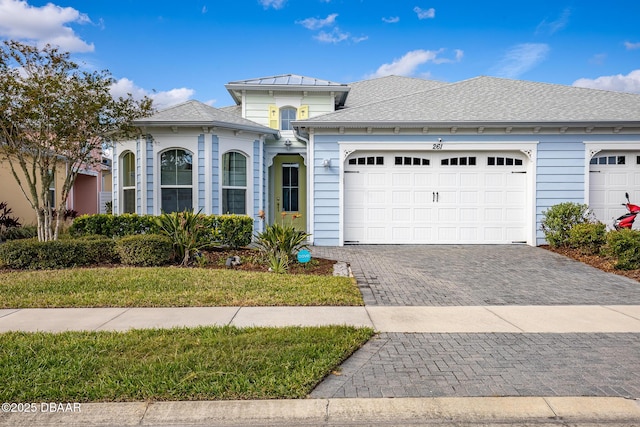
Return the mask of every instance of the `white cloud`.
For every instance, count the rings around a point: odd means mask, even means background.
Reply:
[[[148,91],[135,85],[134,82],[126,78],[121,78],[114,83],[111,88],[111,94],[115,97],[125,97],[130,94],[136,99],[142,99],[145,95],[154,100],[154,108],[161,109],[187,101],[193,96],[195,92],[193,89],[183,88],[178,88],[160,92],[154,92]]]
[[[267,10],[270,6],[271,7],[277,10],[283,8],[285,3],[286,3],[286,0],[258,0],[261,5]]]
[[[571,10],[568,8],[562,11],[562,13],[558,19],[549,22],[545,19],[537,26],[536,30],[536,34],[541,34],[543,33],[551,35],[567,26],[571,14]]]
[[[308,18],[300,21],[296,21],[296,23],[301,25],[310,30],[316,30],[328,26],[332,26],[335,22],[338,15],[336,12],[327,16],[328,17],[323,19],[313,18]]]
[[[95,49],[93,44],[88,44],[75,34],[72,28],[67,25],[71,23],[82,24],[92,23],[89,17],[70,7],[62,7],[49,3],[41,7],[30,6],[25,0],[0,0],[0,35],[9,38],[34,42],[40,45],[50,44],[58,47],[63,50],[71,52],[91,52]]]
[[[349,33],[343,33],[340,29],[336,27],[330,32],[322,31],[313,38],[323,43],[332,43],[336,44],[349,39],[350,35]]]
[[[634,93],[640,93],[640,69],[637,69],[626,75],[619,74],[610,76],[603,76],[593,79],[582,78],[577,80],[573,83],[573,86],[614,91]]]
[[[401,19],[397,16],[393,17],[388,17],[390,18],[383,17],[382,20],[383,22],[388,23],[398,23],[400,20]]]
[[[421,65],[430,62],[437,64],[457,62],[461,60],[463,56],[463,50],[455,50],[455,59],[452,59],[439,57],[440,54],[444,52],[443,48],[436,51],[430,50],[416,50],[408,52],[400,58],[390,63],[381,65],[374,73],[367,76],[367,78],[374,78],[392,75],[410,76],[415,74],[417,68]]]
[[[524,43],[512,47],[496,67],[496,75],[508,78],[516,78],[533,68],[541,62],[545,60],[550,49],[547,44],[529,43]]]
[[[626,49],[631,50],[640,49],[640,42],[633,43],[628,41],[627,40],[624,44],[626,48]]]
[[[430,19],[435,18],[435,9],[433,8],[426,9],[426,10],[416,6],[413,10],[417,15],[419,20]]]

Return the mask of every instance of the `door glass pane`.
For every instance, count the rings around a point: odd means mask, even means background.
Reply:
[[[298,211],[299,207],[298,199],[299,173],[299,168],[297,164],[293,165],[283,165],[282,169],[283,177],[282,193],[283,195],[283,211],[290,212]]]

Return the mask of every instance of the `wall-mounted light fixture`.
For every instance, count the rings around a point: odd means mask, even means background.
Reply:
[[[331,159],[324,159],[323,162],[323,167],[328,168],[331,166]]]
[[[284,143],[284,145],[288,151],[291,147],[292,143],[289,139],[286,139]]]

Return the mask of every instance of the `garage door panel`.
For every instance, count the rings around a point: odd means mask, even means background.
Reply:
[[[527,197],[526,185],[527,181],[525,173],[511,174],[525,170],[523,166],[489,166],[487,156],[476,153],[425,153],[389,154],[373,152],[367,156],[386,156],[383,164],[372,166],[347,164],[345,178],[344,238],[346,242],[355,241],[362,243],[441,243],[445,244],[468,243],[508,243],[524,240]],[[522,158],[520,154],[513,153],[502,157]],[[471,164],[460,159],[473,157],[476,161]],[[415,161],[429,158],[430,164]],[[443,165],[440,159],[449,159]],[[397,163],[396,158],[401,158],[401,164]],[[358,175],[358,179],[349,179]]]
[[[382,205],[386,204],[386,191],[382,190],[378,191],[370,191],[366,192],[366,198],[368,203],[371,204],[382,204]]]
[[[407,221],[407,222],[412,220],[411,215],[411,209],[409,208],[393,208],[392,211],[392,221]]]
[[[411,192],[409,191],[404,191],[396,190],[398,191],[393,191],[391,194],[391,198],[393,205],[400,204],[410,204],[411,202]]]
[[[629,192],[632,202],[638,202],[640,194],[640,166],[637,160],[640,151],[604,151],[599,153],[591,159],[589,179],[589,206],[595,215],[597,219],[609,225],[613,219],[623,214],[625,210],[621,204],[625,202],[625,192]],[[635,223],[633,228],[640,228],[640,224]],[[619,161],[624,157],[625,161]]]

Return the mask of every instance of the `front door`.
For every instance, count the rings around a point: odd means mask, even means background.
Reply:
[[[281,224],[293,224],[295,228],[302,231],[306,231],[306,225],[307,221],[306,214],[306,168],[303,159],[300,155],[279,155],[275,157],[273,165],[274,171],[274,194],[272,203],[274,214],[274,221]]]

